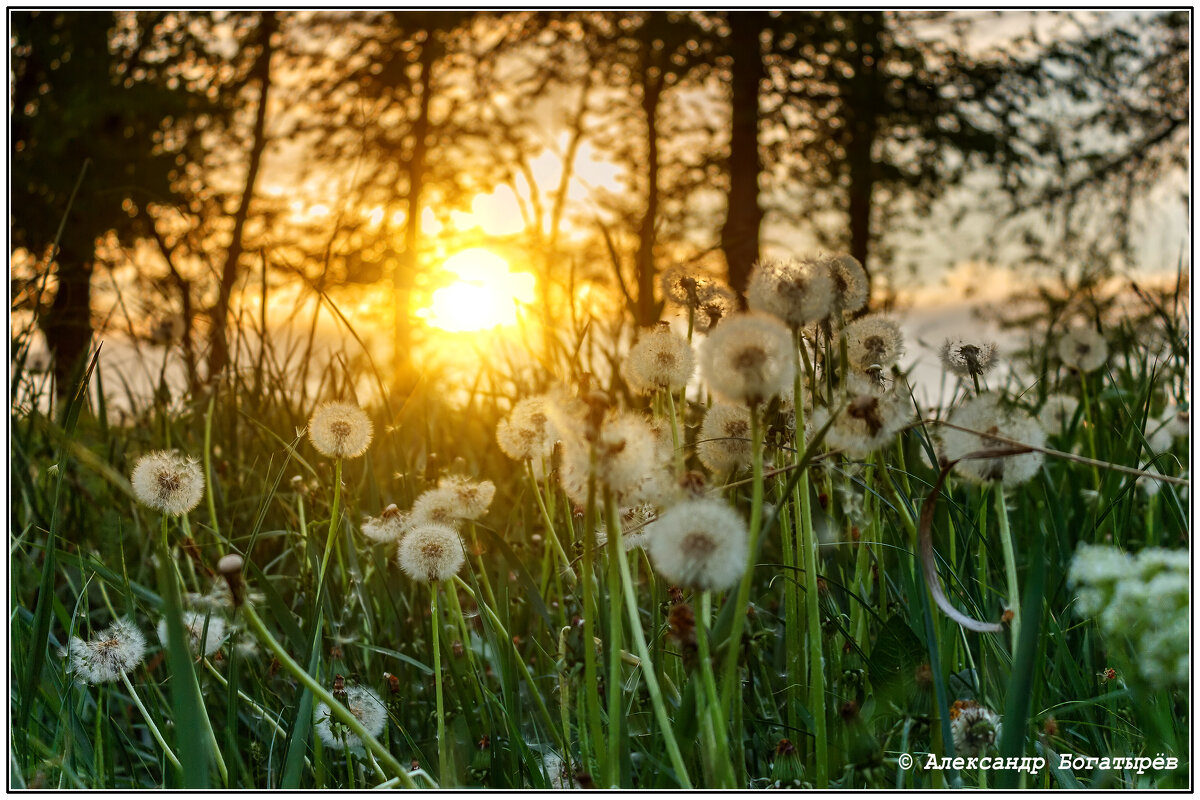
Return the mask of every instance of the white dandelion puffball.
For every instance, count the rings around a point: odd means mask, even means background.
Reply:
[[[426,523],[414,526],[401,541],[397,553],[398,562],[403,571],[415,580],[427,583],[432,583],[448,580],[454,576],[464,564],[465,556],[461,540],[455,529],[442,524]]]
[[[343,402],[328,402],[319,407],[313,414],[309,422],[308,431],[311,442],[322,455],[333,459],[356,458],[365,453],[372,439],[373,426],[365,411],[356,404]]]
[[[636,506],[619,509],[619,522],[621,530],[623,549],[627,552],[640,547],[645,548],[648,542],[647,528],[649,523],[656,518],[658,512],[656,507],[649,503],[643,503]],[[608,541],[608,529],[605,521],[602,517],[598,522],[595,529],[597,547],[602,548],[606,546]]]
[[[996,435],[1041,448],[1045,442],[1045,433],[1036,420],[1019,410],[1004,408],[994,393],[983,393],[972,399],[953,412],[949,419],[950,423],[979,432],[970,433],[943,426],[941,432],[944,456],[953,461],[975,451],[1010,449],[1015,446],[991,437]],[[972,482],[985,483],[1001,481],[1005,487],[1013,487],[1029,481],[1039,470],[1044,458],[1041,452],[1033,451],[1025,454],[986,459],[973,459],[961,461],[955,466],[956,473]]]
[[[701,350],[701,372],[712,391],[728,403],[750,405],[764,403],[792,389],[795,372],[795,360],[791,332],[774,317],[760,314],[737,314],[726,320],[709,335]]]
[[[945,340],[938,354],[944,367],[952,373],[965,378],[984,375],[995,366],[997,345],[988,341],[954,338]]]
[[[447,493],[457,501],[458,506],[459,518],[469,520],[478,520],[488,511],[497,489],[492,481],[475,482],[463,476],[448,476],[439,480],[438,490]]]
[[[655,474],[661,462],[661,452],[650,424],[640,415],[630,412],[609,412],[596,434],[595,441],[590,443],[582,436],[564,439],[563,460],[560,477],[564,489],[572,500],[581,504],[586,503],[591,448],[595,449],[595,472],[598,501],[604,488],[613,493],[622,505],[632,505],[639,501],[655,481]]]
[[[131,475],[131,483],[135,496],[142,504],[169,515],[179,516],[187,513],[198,505],[203,496],[205,485],[204,476],[198,461],[174,451],[155,451],[142,456],[137,460]]]
[[[660,325],[643,333],[625,359],[623,373],[632,390],[640,394],[648,394],[659,388],[675,392],[685,387],[695,371],[695,357],[690,343],[683,337],[671,331],[669,325]]]
[[[345,706],[371,737],[378,738],[383,732],[387,719],[387,710],[380,696],[372,689],[357,685],[346,685],[345,690]],[[350,732],[349,728],[334,715],[328,704],[320,702],[314,710],[314,730],[325,746],[335,750],[361,748],[364,744],[359,736]]]
[[[843,331],[847,348],[847,356],[850,364],[857,369],[881,368],[885,369],[897,363],[903,351],[903,336],[897,323],[891,319],[875,315],[869,315],[850,324]]]
[[[377,517],[367,517],[361,527],[363,534],[374,541],[384,543],[396,541],[402,536],[408,525],[408,517],[395,504],[391,504]]]
[[[1159,418],[1174,438],[1187,438],[1191,436],[1190,417],[1190,410],[1180,409],[1176,404],[1169,404]]]
[[[93,684],[116,681],[122,675],[134,669],[144,659],[146,648],[145,636],[128,620],[118,620],[108,627],[98,632],[92,640],[84,641],[73,636],[61,653],[67,659],[69,672],[84,683]]]
[[[1155,688],[1186,686],[1190,678],[1190,557],[1187,550],[1145,549],[1131,556],[1112,546],[1080,544],[1072,560],[1068,575],[1068,585],[1076,591],[1075,611],[1080,616],[1093,618],[1103,635],[1119,641],[1128,640],[1135,656],[1132,660],[1141,678]]]
[[[748,410],[744,406],[716,403],[708,410],[698,436],[696,450],[701,463],[713,473],[720,475],[730,474],[750,465],[752,457],[751,422]]]
[[[1071,424],[1080,405],[1078,399],[1070,395],[1059,393],[1047,395],[1046,401],[1039,413],[1039,420],[1046,431],[1051,434],[1058,434],[1067,430]]]
[[[684,500],[664,513],[648,528],[648,551],[655,569],[672,583],[701,590],[718,591],[732,587],[740,580],[748,565],[748,534],[745,522],[736,511],[721,501],[712,499]]]
[[[696,310],[694,320],[694,329],[701,333],[707,333],[736,310],[738,306],[738,297],[730,288],[715,282],[706,287],[702,293],[699,306]]]
[[[853,313],[862,309],[866,304],[869,297],[869,279],[861,263],[848,253],[836,253],[822,260],[829,271],[833,284],[833,307],[835,311]]]
[[[1058,342],[1058,353],[1064,364],[1085,373],[1099,369],[1107,362],[1108,350],[1106,341],[1100,333],[1088,326],[1078,326],[1066,332]]]
[[[210,656],[214,654],[225,639],[226,625],[224,617],[197,610],[183,611],[183,625],[190,651],[196,656]],[[160,640],[165,647],[168,642],[168,624],[165,618],[158,622],[157,631]]]
[[[826,318],[833,308],[835,286],[829,268],[821,261],[806,259],[768,260],[757,263],[751,271],[746,292],[747,303],[751,309],[771,314],[787,323],[793,329],[798,329]]]
[[[999,716],[989,709],[973,701],[958,701],[952,711],[951,728],[956,754],[971,757],[979,756],[993,746],[999,738],[1001,725]]]
[[[887,446],[914,416],[914,410],[909,399],[892,391],[885,391],[858,375],[849,375],[844,388],[844,408],[827,431],[824,441],[831,448],[841,450],[853,458],[864,458],[872,452]],[[819,430],[828,420],[829,410],[823,407],[814,412],[812,420],[813,430]]]
[[[510,414],[497,425],[497,440],[502,451],[514,460],[537,460],[550,458],[554,443],[554,435],[544,406],[547,400],[546,395],[538,395],[522,399],[516,404]]]

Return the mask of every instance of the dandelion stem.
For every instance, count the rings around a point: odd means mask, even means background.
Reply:
[[[534,474],[531,461],[526,460],[526,473],[529,478],[539,509],[558,558],[562,563],[564,575],[570,585],[574,586],[576,578],[570,565],[570,561],[560,541],[540,489],[539,484]]]
[[[678,474],[683,474],[684,465],[685,461],[683,448],[681,446],[681,441],[678,417],[674,400],[673,395],[669,389],[666,392],[671,425],[672,439],[675,463]]]
[[[241,606],[249,627],[266,647],[271,650],[282,666],[301,682],[317,698],[329,706],[331,715],[335,717],[363,742],[364,746],[375,754],[387,769],[394,773],[408,789],[417,788],[409,774],[383,745],[363,727],[361,723],[346,706],[337,699],[295,661],[271,634],[250,603]]]
[[[1020,627],[1020,599],[1013,544],[1009,525],[1007,505],[1002,485],[996,485],[995,490],[997,519],[1004,558],[1007,579],[1008,601],[1008,607],[1012,614],[1011,629],[1014,655],[1016,650]]]
[[[741,649],[741,637],[745,622],[754,568],[758,552],[758,541],[761,527],[763,496],[763,437],[761,407],[756,404],[750,408],[752,451],[752,501],[748,540],[749,562],[740,582],[735,602],[730,635],[726,645],[721,696],[721,708],[729,708],[733,698],[734,687],[738,680],[738,659]]]
[[[439,631],[441,624],[438,606],[438,597],[441,587],[441,583],[435,583],[431,588],[431,609],[433,664],[435,687],[435,691],[437,734],[437,743],[439,766],[439,782],[445,784],[449,776],[449,760],[445,735],[445,724],[441,658],[439,642]]]
[[[212,424],[214,413],[216,396],[217,392],[215,388],[209,399],[208,407],[205,418],[204,443],[204,458],[205,486],[208,510],[210,515],[210,523],[217,539],[220,540],[220,534],[215,502],[215,492],[212,474],[211,461],[211,442]]]
[[[121,672],[121,678],[135,705],[143,717],[153,737],[163,751],[168,761],[178,770],[182,770],[182,766],[172,750],[167,744],[158,728],[151,717],[125,672]]]
[[[320,624],[320,611],[323,601],[324,589],[327,566],[335,546],[339,525],[340,499],[342,479],[342,458],[335,461],[334,489],[331,511],[331,515],[326,545],[318,577],[317,603],[318,613],[318,637]]]
[[[675,738],[673,729],[664,704],[640,619],[636,596],[627,561],[622,557],[618,562],[621,574],[624,592],[624,597],[631,628],[631,632],[641,661],[640,666],[672,765],[681,788],[691,789],[692,785]],[[610,532],[610,537],[615,538],[618,550],[623,553],[624,548],[619,525]]]
[[[593,584],[595,577],[593,570],[595,554],[595,528],[596,522],[595,499],[595,455],[593,447],[590,457],[591,463],[589,471],[588,500],[585,515],[583,542],[584,546],[582,576],[582,585],[584,612],[584,630],[583,643],[585,667],[586,712],[588,727],[588,737],[592,752],[592,759],[597,763],[587,763],[587,770],[593,774],[598,762],[604,759],[604,743],[601,736],[597,667],[594,640],[596,605]],[[582,756],[587,759],[587,753]]]
[[[705,722],[709,730],[708,743],[711,749],[708,757],[716,772],[719,788],[737,788],[728,747],[724,716],[720,705],[714,677],[707,630],[711,616],[711,592],[703,591],[700,597],[700,614],[696,624],[697,641],[703,687],[705,694],[706,718]]]
[[[606,683],[606,696],[608,703],[608,745],[606,779],[610,787],[620,788],[621,761],[620,755],[623,683],[620,662],[620,652],[622,643],[620,595],[620,569],[618,562],[624,562],[624,552],[620,538],[620,522],[615,500],[610,490],[606,488],[604,494],[608,552],[608,569],[609,640],[604,644],[608,657],[609,668]]]

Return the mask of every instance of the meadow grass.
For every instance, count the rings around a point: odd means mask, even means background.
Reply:
[[[1170,402],[1188,402],[1188,326],[1159,301],[1104,324],[1109,356],[1095,372],[1070,371],[1055,354],[1062,321],[1043,319],[1012,371],[963,379],[946,409],[920,408],[898,366],[875,375],[908,402],[903,429],[861,457],[829,445],[854,402],[837,399],[852,369],[836,325],[796,339],[793,419],[778,401],[749,408],[750,465],[729,475],[706,474],[695,455],[700,425],[712,398],[705,383],[634,396],[617,368],[624,353],[612,340],[581,347],[589,329],[546,335],[537,369],[489,361],[452,404],[444,376],[427,371],[410,391],[395,392],[365,357],[315,364],[317,390],[269,350],[240,362],[202,395],[182,395],[165,383],[125,419],[111,418],[102,387],[119,382],[92,363],[54,406],[14,350],[10,430],[10,786],[71,788],[226,787],[742,787],[942,788],[947,787],[1180,788],[1190,786],[1188,685],[1148,681],[1138,660],[1152,657],[1078,613],[1069,569],[1079,544],[1112,544],[1127,552],[1188,546],[1186,436],[1150,451],[1156,421]],[[687,496],[715,498],[735,509],[748,526],[749,566],[736,584],[711,591],[673,584],[630,537],[654,536],[657,506],[638,519],[620,504],[590,431],[611,405],[657,421],[670,454],[667,472]],[[1034,415],[1053,391],[1079,398],[1078,411],[1043,443],[1049,451],[1030,479],[1014,487],[971,483],[937,462],[945,419],[992,381],[991,390]],[[415,580],[397,566],[396,546],[365,537],[361,521],[393,503],[404,511],[448,474],[495,483],[495,497],[481,518],[456,522],[466,561],[450,579]],[[559,435],[585,448],[581,495],[571,499],[560,483],[566,443],[546,463],[513,461],[498,449],[496,429],[517,401],[561,385],[581,403],[551,410]],[[128,477],[139,456],[165,447],[196,457],[206,485],[203,500],[183,516],[164,516],[138,503]],[[149,640],[146,660],[114,681],[90,685],[73,674],[59,650],[121,618],[132,620]],[[350,400],[366,378],[376,391],[361,400],[373,419],[375,438],[360,459],[322,456],[303,432],[320,399]],[[929,756],[956,757],[954,723],[973,703],[996,714],[1000,725],[981,724],[982,756],[1046,758],[1041,770],[921,769]],[[1060,768],[1061,753],[1077,757],[1176,757],[1177,768]],[[379,733],[348,708],[346,686],[371,688],[387,713]],[[201,639],[219,624],[225,636],[201,656],[188,642],[183,609],[200,609]],[[938,591],[960,614],[999,629],[975,632],[938,609]],[[1014,460],[1028,450],[996,439],[984,455]],[[230,552],[245,559],[228,586],[216,563]],[[341,733],[336,747],[316,733],[321,725]],[[1141,477],[1150,465],[1167,480]]]

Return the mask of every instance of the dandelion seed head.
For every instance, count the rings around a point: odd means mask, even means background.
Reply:
[[[403,512],[394,504],[390,504],[378,517],[367,517],[361,527],[363,534],[374,541],[384,543],[396,541],[401,537],[408,526],[408,515]]]
[[[618,509],[624,550],[628,552],[640,547],[645,548],[648,542],[647,525],[657,516],[658,510],[652,503],[642,503],[635,506]],[[607,543],[608,530],[605,523],[602,519],[597,525],[595,530],[597,547],[603,548]]]
[[[116,681],[122,675],[136,668],[144,659],[146,647],[145,637],[130,620],[121,619],[97,633],[94,638],[85,641],[73,636],[61,653],[67,659],[69,672],[78,680],[90,685]]]
[[[197,460],[174,451],[155,451],[142,456],[137,460],[131,475],[131,483],[135,496],[142,504],[169,515],[179,516],[187,513],[198,505],[203,496],[205,486],[203,473]]]
[[[1047,396],[1046,401],[1039,413],[1039,420],[1046,431],[1051,434],[1058,434],[1067,430],[1074,418],[1080,403],[1074,396],[1060,393],[1056,393]]]
[[[958,701],[955,705],[951,726],[955,750],[957,754],[969,757],[979,756],[995,744],[999,736],[1001,725],[999,716],[989,709],[973,701]]]
[[[472,480],[464,476],[447,476],[439,480],[438,490],[449,493],[457,501],[460,519],[476,520],[482,517],[488,510],[494,497],[496,490],[495,484],[489,480],[478,482]]]
[[[400,542],[397,553],[398,562],[403,571],[415,580],[427,583],[433,583],[451,579],[466,561],[460,537],[454,528],[442,524],[430,523],[415,524]]]
[[[663,324],[644,332],[629,352],[623,364],[623,375],[633,391],[647,395],[658,388],[676,392],[685,387],[695,371],[695,357],[690,343],[683,337],[671,331],[669,325]]]
[[[737,295],[729,288],[721,284],[713,282],[704,291],[694,317],[694,329],[701,333],[707,333],[736,310],[738,306]]]
[[[769,259],[761,261],[752,268],[746,292],[747,303],[751,309],[771,314],[782,320],[795,330],[816,322],[828,316],[833,310],[835,287],[830,269],[824,262],[810,259],[798,259],[777,260]]]
[[[648,551],[655,569],[671,582],[701,590],[720,591],[731,587],[739,581],[748,565],[748,536],[745,523],[736,511],[719,500],[702,498],[682,501],[664,513],[648,527]]]
[[[457,529],[463,517],[464,508],[458,495],[451,489],[440,487],[425,490],[414,502],[407,523],[408,527],[426,524],[441,525]]]
[[[194,656],[211,656],[217,651],[224,640],[227,626],[223,617],[204,610],[185,610],[183,614],[183,624],[189,649]],[[168,642],[168,624],[165,618],[160,620],[157,626],[158,637],[165,647]]]
[[[1106,339],[1091,326],[1078,326],[1069,330],[1058,341],[1058,353],[1064,364],[1085,373],[1091,372],[1101,368],[1107,362],[1108,350]]]
[[[500,422],[497,428],[497,439],[502,451],[515,460],[534,460],[549,459],[553,450],[554,436],[545,407],[547,399],[543,394],[521,399],[514,407],[510,415]]]
[[[345,706],[369,734],[374,738],[378,738],[383,732],[387,719],[387,709],[379,695],[373,690],[367,687],[356,685],[346,685],[345,690]],[[314,712],[314,730],[325,746],[335,750],[361,748],[364,744],[358,735],[351,733],[349,729],[334,716],[328,704],[323,702],[316,705]]]
[[[984,375],[994,367],[997,347],[994,342],[959,338],[946,339],[939,352],[939,357],[944,367],[954,374],[967,378]]]
[[[829,271],[833,286],[833,307],[835,311],[853,313],[859,311],[866,305],[869,295],[869,280],[861,263],[851,255],[844,253],[838,253],[825,258],[822,262]]]
[[[720,284],[713,278],[684,265],[677,265],[664,270],[659,277],[659,287],[665,301],[675,305],[694,309],[698,308],[712,286]]]
[[[373,426],[365,411],[356,404],[344,402],[326,402],[315,411],[309,421],[308,433],[313,446],[324,456],[335,459],[356,458],[365,453],[372,439]]]
[[[771,316],[759,314],[738,314],[727,319],[708,336],[701,351],[701,371],[711,390],[725,401],[733,404],[756,405],[782,395],[792,387],[795,371],[792,337],[787,328]]]
[[[970,400],[954,411],[949,418],[949,423],[980,432],[970,433],[942,426],[940,431],[945,459],[956,460],[974,451],[1011,449],[1015,446],[994,438],[1000,436],[1041,448],[1045,443],[1045,433],[1037,421],[1022,411],[1003,407],[998,396],[993,393],[983,393]],[[955,472],[968,480],[978,483],[1002,482],[1005,487],[1016,487],[1035,477],[1045,457],[1041,452],[1033,451],[1025,454],[986,459],[973,459],[961,461],[955,466]]]
[[[727,475],[749,466],[752,458],[751,425],[749,410],[742,406],[716,402],[707,412],[699,433],[696,451],[702,464],[715,475]]]
[[[857,369],[864,370],[876,367],[886,369],[897,363],[903,351],[903,336],[898,324],[894,320],[876,315],[869,315],[850,324],[843,331],[847,347],[847,356],[850,364]]]
[[[661,452],[650,424],[640,415],[630,412],[609,412],[596,432],[594,442],[590,443],[583,437],[573,437],[564,441],[563,460],[560,477],[564,490],[575,503],[586,504],[590,456],[589,446],[595,448],[595,472],[598,496],[606,488],[615,495],[619,503],[626,505],[632,504],[653,488],[658,479],[654,474],[661,463]]]
[[[1190,417],[1190,410],[1180,409],[1176,404],[1170,404],[1164,410],[1159,419],[1174,438],[1189,438],[1191,434]]]
[[[843,389],[844,408],[827,431],[824,440],[829,447],[845,451],[851,458],[864,458],[872,452],[888,445],[913,416],[913,410],[907,398],[892,391],[885,391],[860,375],[849,375]],[[814,430],[819,430],[829,418],[829,409],[820,408],[814,411],[812,423]]]

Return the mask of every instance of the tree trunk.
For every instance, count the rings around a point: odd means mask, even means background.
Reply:
[[[639,245],[635,261],[637,292],[635,311],[636,321],[639,326],[651,326],[657,321],[662,309],[653,296],[656,273],[654,259],[655,236],[659,211],[659,178],[660,162],[657,115],[662,91],[662,69],[656,69],[659,56],[652,46],[657,25],[666,24],[661,12],[652,12],[646,24],[642,40],[641,75],[642,91],[641,104],[647,127],[647,161],[646,165],[647,203],[639,229]]]
[[[92,263],[64,260],[57,263],[57,291],[49,309],[38,318],[52,356],[56,395],[59,400],[65,399],[73,385],[73,379],[89,349],[93,331],[90,315],[90,284]]]
[[[418,113],[412,127],[414,145],[406,166],[406,175],[408,184],[407,207],[404,236],[405,248],[393,272],[393,287],[395,295],[395,316],[393,328],[393,381],[398,390],[407,391],[413,384],[411,360],[412,341],[411,334],[412,295],[419,266],[419,251],[428,142],[431,126],[429,111],[433,89],[433,68],[440,55],[441,45],[436,33],[431,29],[422,47],[419,62],[421,68]]]
[[[878,70],[878,59],[882,57],[881,35],[883,22],[881,12],[865,12],[857,15],[857,58],[849,85],[851,98],[846,107],[853,109],[847,152],[847,166],[849,171],[848,208],[850,235],[850,254],[859,261],[870,277],[871,267],[868,260],[871,243],[871,218],[873,191],[878,178],[872,151],[878,132],[878,111],[883,108]]]
[[[243,235],[266,145],[265,124],[271,81],[271,59],[273,48],[270,39],[277,26],[275,12],[267,11],[261,14],[259,26],[259,54],[250,76],[260,85],[260,95],[253,128],[245,184],[239,207],[235,214],[230,246],[224,264],[217,298],[212,309],[208,374],[210,381],[218,377],[229,363],[228,314],[232,291],[237,278],[240,258],[244,250]]]
[[[762,168],[758,139],[759,123],[759,94],[765,71],[761,50],[760,36],[765,24],[762,12],[731,11],[728,16],[730,28],[729,48],[732,58],[730,77],[732,119],[728,165],[729,183],[727,219],[722,229],[721,243],[726,259],[730,286],[740,294],[745,291],[751,267],[759,260],[759,240],[763,214],[759,199],[759,178]]]

